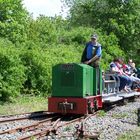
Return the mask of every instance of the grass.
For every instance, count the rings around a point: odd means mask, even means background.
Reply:
[[[122,135],[117,139],[120,140],[140,140],[140,128],[138,128],[138,129],[132,132],[126,133]]]
[[[115,118],[124,118],[128,116],[128,114],[126,113],[122,113],[124,114],[113,114],[112,117]]]
[[[99,110],[97,115],[100,117],[104,117],[106,114],[107,113],[103,110]]]
[[[49,109],[46,107],[48,106],[47,102],[47,98],[36,96],[22,96],[20,97],[19,97],[16,99],[15,100],[13,103],[8,102],[2,103],[4,102],[0,102],[0,115],[5,115],[18,114],[22,113],[31,112],[45,110]]]

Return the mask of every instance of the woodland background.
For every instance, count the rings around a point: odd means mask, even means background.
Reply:
[[[22,94],[23,96],[28,94],[33,95],[48,96],[51,92],[51,76],[52,66],[59,63],[80,63],[80,58],[86,42],[90,40],[90,35],[94,33],[98,34],[100,43],[102,44],[102,49],[103,51],[101,64],[103,69],[108,69],[108,66],[114,57],[123,57],[127,62],[129,58],[133,59],[137,67],[140,67],[140,0],[62,0],[64,6],[69,6],[70,11],[66,19],[64,19],[60,16],[52,17],[48,17],[41,15],[36,19],[33,19],[32,15],[26,10],[22,3],[22,0],[0,0],[0,100],[3,101],[11,100]]]

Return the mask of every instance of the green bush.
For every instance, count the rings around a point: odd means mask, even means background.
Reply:
[[[16,96],[20,94],[20,90],[25,79],[25,77],[24,73],[25,69],[21,62],[21,60],[19,58],[19,50],[16,49],[12,44],[12,43],[6,40],[0,39],[0,100],[8,100],[15,97]]]
[[[80,26],[82,27],[75,27],[68,30],[66,30],[62,32],[59,34],[60,38],[60,41],[61,43],[70,45],[71,44],[75,44],[79,45],[84,44],[87,42],[90,37],[91,34],[99,32],[99,31],[92,28],[84,27]]]
[[[109,33],[111,34],[107,36],[107,35],[104,34],[100,35],[99,33],[99,40],[102,45],[102,55],[101,64],[102,68],[106,70],[107,69],[109,68],[109,64],[113,59],[117,57],[121,57],[125,58],[126,57],[125,53],[121,50],[119,46],[117,37],[112,33]]]
[[[71,27],[68,21],[64,21],[60,18],[48,18],[42,16],[35,21],[33,20],[29,20],[29,25],[27,26],[28,34],[28,39],[23,42],[17,41],[15,47],[12,43],[5,39],[0,41],[0,51],[1,49],[0,58],[0,63],[1,67],[0,74],[0,98],[3,99],[14,97],[20,93],[24,94],[47,95],[51,92],[52,71],[52,67],[56,64],[61,63],[79,63],[81,58],[82,53],[85,46],[86,42],[90,41],[90,34],[97,33],[99,37],[99,41],[102,45],[102,54],[101,65],[103,69],[108,69],[108,64],[112,61],[114,57],[119,56],[125,56],[123,51],[121,50],[119,46],[117,37],[112,33],[108,35],[104,34],[101,29],[96,29],[88,27],[81,27],[83,26],[75,27]]]
[[[72,46],[68,46],[63,45],[59,46],[55,46],[49,47],[45,49],[38,48],[30,49],[23,49],[21,56],[20,56],[24,66],[26,67],[26,73],[25,71],[26,76],[26,80],[24,84],[23,93],[30,94],[48,95],[48,93],[51,93],[52,70],[52,66],[59,63],[70,63],[70,62],[74,63],[79,62],[81,56],[79,52]]]

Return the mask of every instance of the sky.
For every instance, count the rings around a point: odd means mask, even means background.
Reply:
[[[56,15],[61,15],[62,11],[62,7],[63,5],[60,0],[23,0],[24,7],[28,10],[28,12],[33,14],[33,18],[35,18],[39,16],[41,13],[41,15],[50,16],[52,17]],[[66,9],[64,10],[63,8],[64,11],[62,15],[64,18],[68,15],[67,14],[68,9]]]

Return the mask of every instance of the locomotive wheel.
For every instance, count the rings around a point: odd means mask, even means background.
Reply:
[[[94,107],[89,107],[88,112],[88,114],[93,114],[95,111]]]
[[[91,107],[91,102],[89,100],[88,105],[88,112],[89,114],[93,114],[94,112],[98,110],[97,102],[95,98],[93,101],[94,105],[95,106]]]
[[[97,101],[98,100],[94,99],[94,108],[96,112],[98,109]]]

